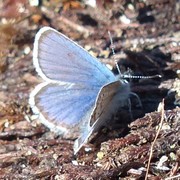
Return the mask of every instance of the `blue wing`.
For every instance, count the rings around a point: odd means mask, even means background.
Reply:
[[[89,88],[74,84],[69,84],[69,83],[62,85],[63,84],[48,83],[44,82],[46,83],[42,83],[35,88],[30,95],[30,104],[34,112],[39,115],[42,122],[44,124],[52,130],[61,134],[64,134],[64,138],[76,138],[82,133],[82,129],[86,128],[90,126],[90,122],[89,120],[94,107],[97,95],[101,87]]]
[[[35,39],[34,48],[33,61],[37,71],[42,78],[47,81],[59,81],[69,83],[76,83],[88,86],[93,86],[100,85],[102,86],[108,83],[115,81],[115,77],[113,73],[103,64],[93,57],[84,49],[62,34],[55,30],[49,27],[43,27],[37,34]]]

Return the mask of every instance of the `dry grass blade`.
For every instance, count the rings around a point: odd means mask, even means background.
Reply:
[[[148,162],[147,167],[145,179],[146,180],[148,179],[148,174],[150,166],[150,164],[152,157],[154,146],[156,142],[158,137],[163,124],[163,121],[165,117],[164,108],[164,99],[162,100],[161,109],[161,119],[158,130],[157,131],[154,141],[153,141],[150,149],[150,153]]]

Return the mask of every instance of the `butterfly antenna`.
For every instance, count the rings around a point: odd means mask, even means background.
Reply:
[[[114,51],[115,48],[112,37],[110,31],[108,31],[109,39],[110,37],[111,48],[113,56],[113,60],[115,61],[116,67],[118,71],[120,76],[122,76],[121,72],[116,59],[115,56],[115,49]]]
[[[162,76],[158,74],[157,75],[147,76],[137,76],[139,75],[135,76],[131,75],[124,75],[126,74],[122,75],[122,78],[126,79],[130,78],[128,79],[147,79],[158,78],[162,78]]]
[[[157,78],[161,78],[162,76],[158,74],[157,75],[147,76],[134,76],[129,74],[131,73],[127,74],[122,74],[120,70],[119,66],[115,57],[115,50],[114,50],[115,48],[112,37],[110,31],[108,31],[109,39],[110,37],[111,48],[113,56],[113,58],[115,62],[117,69],[121,78],[128,79],[128,78],[131,79],[146,79]]]

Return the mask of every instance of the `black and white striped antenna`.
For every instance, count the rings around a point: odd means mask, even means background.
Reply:
[[[111,48],[113,56],[114,62],[115,60],[116,67],[121,78],[125,79],[129,79],[127,78],[132,79],[147,79],[156,78],[160,78],[163,76],[156,74],[158,75],[146,76],[136,76],[124,74],[121,73],[118,63],[115,57],[115,49],[114,51],[115,48],[112,38],[110,31],[108,31],[109,39],[110,37]]]

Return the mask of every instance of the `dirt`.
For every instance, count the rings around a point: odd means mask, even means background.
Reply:
[[[157,1],[159,0],[136,1],[110,0],[96,1],[96,6],[87,5],[87,1],[60,1],[44,0],[39,2],[39,6],[34,6],[27,0],[5,0],[0,2],[0,123],[0,179],[98,179],[145,179],[148,174],[148,179],[180,179],[180,144],[179,140],[180,134],[180,30],[180,6],[179,1],[173,0]],[[84,146],[77,155],[73,155],[73,140],[63,138],[54,132],[50,132],[48,128],[41,124],[39,120],[35,119],[32,111],[28,103],[29,94],[37,84],[42,81],[35,71],[32,61],[33,42],[36,33],[42,26],[50,26],[63,33],[85,48],[102,62],[110,66],[115,74],[119,73],[114,63],[116,59],[123,74],[130,71],[133,76],[156,76],[152,78],[128,79],[131,85],[131,91],[139,96],[142,103],[142,108],[136,98],[131,96],[131,115],[129,115],[128,108],[120,109],[117,114],[112,117],[114,124],[104,127],[92,138],[90,143]],[[112,36],[114,49],[116,54],[113,56],[108,30]]]

